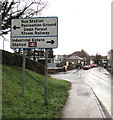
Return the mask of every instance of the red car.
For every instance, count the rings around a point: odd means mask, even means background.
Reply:
[[[87,65],[82,68],[85,70],[87,70],[91,68],[91,66],[89,65]]]
[[[97,67],[97,64],[91,64],[92,69],[93,67]]]

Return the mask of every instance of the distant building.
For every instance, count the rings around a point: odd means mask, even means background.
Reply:
[[[66,62],[68,65],[69,66],[72,68],[76,68],[84,66],[83,65],[83,61],[82,63],[83,60],[84,59],[78,56],[76,56],[72,55],[74,56],[69,56],[66,60]]]
[[[108,66],[108,70],[112,72],[110,73],[113,73],[113,49],[109,51],[107,56]]]
[[[66,59],[66,64],[68,61],[68,65],[69,65],[73,68],[83,67],[85,65],[89,65],[90,63],[90,56],[87,52],[82,49],[81,51],[76,51],[69,55]]]
[[[102,61],[101,59],[102,63],[102,67],[107,68],[108,63],[107,58],[107,56],[102,56]]]
[[[61,63],[63,59],[63,55],[56,55],[54,59],[54,63]]]
[[[68,55],[56,55],[54,59],[54,63],[58,64],[57,65],[57,66],[61,66],[59,67],[63,66],[63,64]]]
[[[93,55],[91,56],[90,57],[90,64],[94,64],[95,62],[94,63],[95,59],[95,56]]]

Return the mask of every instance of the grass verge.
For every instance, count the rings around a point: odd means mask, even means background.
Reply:
[[[44,76],[36,73],[32,71],[28,70],[26,70],[25,77],[25,97],[21,97],[21,84],[22,74],[22,70],[20,67],[10,66],[4,66],[3,64],[2,69],[3,69],[2,74],[2,117],[5,118],[61,118],[61,110],[65,103],[68,96],[68,90],[69,90],[71,85],[70,84],[69,82],[61,80],[57,80],[50,77],[48,79],[48,106],[45,106],[44,103]]]

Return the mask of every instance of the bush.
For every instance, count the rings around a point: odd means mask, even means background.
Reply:
[[[2,64],[5,65],[9,65],[22,67],[22,63],[23,59],[22,61],[22,56],[18,54],[14,53],[12,53],[2,50]],[[44,74],[44,65],[41,64],[30,59],[26,58],[26,69],[29,69],[36,72],[40,74]]]

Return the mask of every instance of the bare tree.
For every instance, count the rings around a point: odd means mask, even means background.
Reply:
[[[8,0],[3,0],[2,5],[1,13],[2,15],[2,35],[7,34],[8,34],[9,30],[10,32],[11,23],[11,19],[14,18],[29,18],[38,16],[46,6],[47,4],[48,3],[41,0],[10,0],[6,1]]]
[[[10,30],[11,26],[11,19],[18,18],[27,18],[36,17],[40,15],[43,10],[46,6],[47,5],[47,1],[45,0],[2,0],[2,4],[0,4],[0,23],[1,21],[2,25],[0,25],[0,34],[1,34],[3,38],[3,42],[4,44],[4,40],[5,40],[7,39],[3,36],[9,33],[11,29]],[[17,49],[14,51],[17,52],[20,54],[21,50],[20,48],[19,50]],[[3,49],[4,49],[4,45],[3,44]],[[33,50],[28,50],[31,51]]]
[[[2,22],[2,33],[1,33],[4,40],[5,40],[4,36],[2,35],[5,35],[9,33],[10,32],[11,24],[11,19],[18,18],[27,18],[36,17],[40,15],[43,10],[47,5],[47,1],[43,0],[2,0],[2,8],[0,5],[1,10],[0,8],[0,12],[2,15],[1,20],[2,20],[1,24]],[[35,55],[36,57],[35,53],[38,53],[38,56],[43,56],[43,49],[41,52],[38,50],[34,49],[36,50],[33,50],[29,49],[31,50],[26,50],[27,54],[32,56],[33,54],[35,60]],[[18,53],[21,54],[22,50],[23,49],[17,49],[14,51]],[[52,56],[53,52],[50,52],[53,50],[49,50],[49,54],[52,54],[49,56]],[[40,55],[39,53],[40,52]]]

